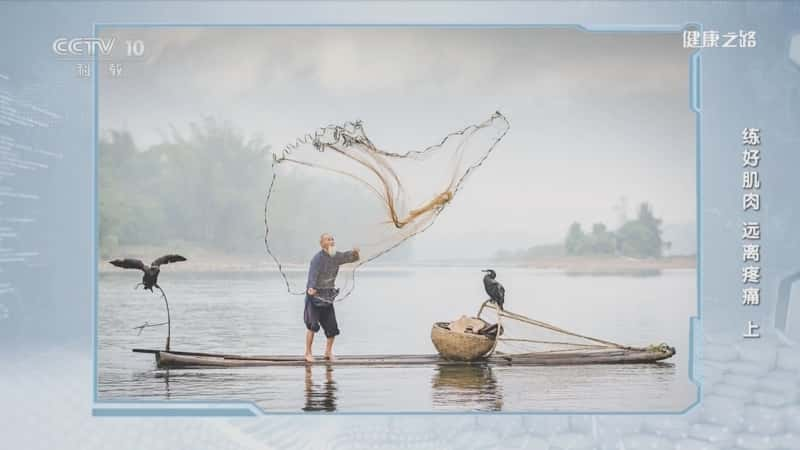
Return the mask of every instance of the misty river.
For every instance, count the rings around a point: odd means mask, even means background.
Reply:
[[[267,412],[333,411],[348,412],[426,412],[493,411],[520,412],[681,411],[693,402],[697,391],[688,373],[690,317],[696,315],[696,273],[694,269],[665,270],[655,276],[570,276],[561,271],[518,268],[495,268],[506,289],[506,309],[584,334],[638,347],[665,342],[677,348],[677,354],[662,364],[551,367],[425,366],[405,367],[270,367],[158,370],[151,354],[131,353],[132,348],[163,348],[166,327],[145,328],[139,335],[135,326],[167,320],[161,297],[133,287],[141,277],[129,271],[98,274],[97,387],[98,400],[177,400],[252,401]],[[304,345],[303,297],[289,295],[278,272],[170,273],[166,269],[159,280],[170,299],[173,350],[259,355],[302,354]],[[335,347],[336,354],[435,354],[429,335],[433,322],[454,320],[463,314],[474,315],[484,298],[480,267],[415,267],[398,269],[366,268],[357,273],[357,286],[352,295],[335,306],[341,332]],[[314,343],[316,356],[322,356],[325,335],[319,333]]]

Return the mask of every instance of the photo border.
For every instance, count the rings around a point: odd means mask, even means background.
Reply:
[[[98,399],[97,355],[98,263],[98,170],[97,166],[99,134],[98,123],[98,58],[95,53],[93,60],[93,91],[94,99],[93,130],[93,173],[92,234],[93,254],[91,271],[93,292],[92,315],[92,415],[98,417],[234,417],[300,415],[315,414],[301,411],[266,411],[253,401],[103,400]],[[364,411],[360,412],[333,411],[324,414],[343,416],[350,415],[384,416],[389,415],[582,415],[682,415],[695,408],[702,399],[702,373],[697,366],[698,355],[702,353],[702,214],[702,157],[702,128],[700,50],[696,49],[690,54],[689,69],[689,109],[695,113],[696,229],[696,316],[690,316],[688,370],[689,380],[695,385],[696,397],[687,407],[678,411],[633,411],[611,412],[577,411],[500,411],[494,412],[472,411]],[[96,38],[101,28],[379,28],[544,29],[573,29],[588,33],[675,33],[690,29],[702,31],[703,26],[692,21],[682,25],[654,25],[650,26],[616,25],[590,26],[575,24],[384,24],[377,23],[363,24],[332,23],[328,24],[243,24],[162,23],[94,23],[92,36]]]

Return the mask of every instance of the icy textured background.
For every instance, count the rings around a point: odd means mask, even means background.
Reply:
[[[796,346],[800,317],[797,304],[790,306],[786,337],[772,328],[779,283],[800,271],[796,200],[798,178],[791,170],[799,165],[800,72],[798,68],[800,3],[737,2],[728,4],[692,2],[655,3],[513,3],[501,7],[478,3],[427,3],[423,6],[386,2],[372,5],[324,3],[301,9],[298,4],[226,4],[181,2],[173,4],[43,4],[3,3],[0,7],[2,50],[0,79],[0,143],[18,142],[42,152],[20,149],[27,164],[1,159],[2,259],[0,266],[0,433],[4,448],[156,449],[195,448],[411,448],[674,449],[800,449],[800,355]],[[696,367],[703,380],[701,404],[682,415],[636,415],[270,416],[253,418],[93,417],[92,304],[94,284],[92,216],[93,84],[75,77],[71,63],[52,59],[50,45],[56,36],[90,36],[94,22],[181,23],[567,23],[609,26],[700,23],[719,32],[758,29],[760,43],[756,49],[716,49],[702,52],[702,148],[700,216],[702,220],[702,356]],[[763,250],[762,304],[756,311],[740,306],[741,202],[740,130],[751,125],[763,128],[762,196]],[[740,338],[746,319],[760,321],[764,338],[745,342]]]

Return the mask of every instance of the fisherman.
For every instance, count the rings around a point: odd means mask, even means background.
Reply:
[[[325,355],[325,360],[333,361],[332,349],[335,337],[340,333],[337,322],[333,303],[339,290],[335,288],[335,281],[340,265],[351,263],[359,260],[359,249],[354,247],[351,251],[341,252],[336,251],[334,237],[328,233],[323,233],[320,237],[320,244],[321,250],[311,259],[308,277],[304,313],[304,320],[307,330],[306,337],[305,358],[306,362],[313,362],[312,347],[315,333],[322,327],[327,337]]]

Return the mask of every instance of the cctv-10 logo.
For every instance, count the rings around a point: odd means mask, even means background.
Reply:
[[[116,38],[93,38],[89,37],[69,38],[65,38],[61,37],[54,40],[52,45],[52,49],[55,54],[61,56],[92,56],[96,55],[105,56],[110,56],[116,43]],[[140,57],[144,55],[145,50],[143,41],[139,40],[125,40],[126,56]]]

